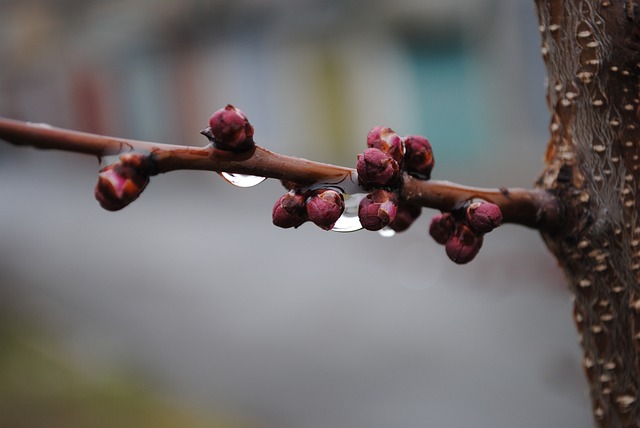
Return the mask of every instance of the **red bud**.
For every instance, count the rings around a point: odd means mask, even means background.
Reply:
[[[396,232],[402,232],[408,229],[413,223],[421,214],[421,207],[417,205],[399,202],[395,219],[388,226]]]
[[[316,192],[306,203],[306,211],[309,219],[315,224],[321,228],[327,230],[331,230],[344,211],[345,207],[343,196],[339,193],[333,190],[327,189],[323,189]]]
[[[292,190],[279,198],[274,205],[272,212],[272,221],[274,225],[283,228],[297,228],[308,220],[306,213],[305,204],[306,196],[293,190]]]
[[[405,137],[404,142],[406,152],[404,165],[408,173],[419,178],[427,180],[430,179],[432,170],[434,166],[434,161],[431,144],[429,142],[426,138],[418,135],[413,135]]]
[[[363,228],[373,231],[379,230],[390,224],[395,219],[397,212],[397,197],[394,193],[381,189],[377,189],[361,200],[358,210],[358,216]]]
[[[451,260],[458,264],[466,264],[473,260],[478,253],[483,243],[483,236],[473,231],[467,226],[463,224],[458,224],[454,234],[450,236],[445,245],[446,253]]]
[[[120,156],[118,161],[102,169],[98,175],[98,181],[94,190],[94,195],[96,199],[103,208],[110,211],[116,211],[125,207],[138,198],[148,183],[149,181],[148,156],[134,153],[129,153]]]
[[[201,132],[212,141],[215,147],[221,150],[239,152],[251,149],[255,144],[253,140],[254,130],[244,113],[240,110],[229,104],[224,108],[217,111],[213,114],[209,121],[209,128]]]
[[[372,148],[376,148],[389,155],[398,163],[402,163],[404,153],[404,149],[402,140],[391,128],[380,126],[376,126],[367,134],[367,147]]]
[[[472,229],[480,233],[487,233],[501,225],[503,219],[503,215],[498,205],[486,202],[477,202],[469,205],[466,212],[466,216],[467,222]]]
[[[360,184],[366,187],[375,186],[388,186],[393,184],[399,179],[399,165],[391,156],[376,148],[368,148],[362,154],[358,154],[357,171]]]
[[[438,243],[444,246],[448,240],[453,234],[455,230],[455,224],[452,215],[449,213],[442,213],[444,214],[437,215],[433,217],[430,225],[429,232],[433,239]]]

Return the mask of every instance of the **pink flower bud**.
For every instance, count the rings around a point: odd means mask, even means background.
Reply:
[[[253,148],[255,144],[253,140],[254,129],[242,111],[229,104],[224,108],[217,111],[213,114],[209,121],[209,128],[202,131],[202,134],[208,137],[217,149],[228,151],[241,152]]]
[[[344,211],[345,207],[343,196],[336,191],[328,189],[323,189],[314,193],[312,197],[308,199],[306,206],[306,210],[309,220],[321,228],[327,230],[331,230]]]
[[[399,165],[391,156],[376,148],[368,148],[362,154],[358,154],[357,171],[360,184],[366,187],[375,186],[389,186],[394,184],[399,178]]]
[[[148,183],[149,177],[148,156],[139,154],[125,154],[120,157],[120,160],[102,169],[98,175],[98,181],[94,190],[94,196],[103,208],[110,211],[116,211],[125,207],[138,198]]]
[[[404,150],[402,139],[390,128],[381,126],[376,126],[368,133],[367,140],[367,147],[372,148],[376,148],[389,155],[400,164],[403,160]]]
[[[392,192],[381,189],[377,189],[361,200],[358,209],[358,215],[360,222],[365,229],[373,231],[379,230],[390,224],[395,219],[397,212],[397,196]]]
[[[473,231],[467,226],[463,224],[458,224],[454,234],[446,241],[445,248],[446,253],[451,260],[458,264],[465,264],[473,260],[478,253],[483,243],[483,236]]]
[[[427,180],[430,179],[432,170],[434,166],[434,160],[431,145],[427,139],[418,135],[413,135],[405,137],[404,142],[406,152],[404,165],[409,174],[419,178]]]
[[[395,219],[388,226],[396,232],[402,232],[408,229],[413,223],[421,214],[421,207],[417,205],[399,202]]]
[[[279,198],[274,205],[272,212],[272,220],[274,225],[283,228],[297,228],[308,220],[306,213],[305,204],[306,196],[293,190],[292,190]]]
[[[496,204],[485,202],[477,202],[469,205],[466,212],[466,217],[468,225],[474,230],[479,233],[487,233],[501,225],[503,218],[501,210]]]
[[[438,243],[444,246],[446,243],[453,234],[455,230],[455,225],[453,217],[450,213],[442,213],[444,214],[437,215],[433,217],[430,225],[429,232],[433,239]]]

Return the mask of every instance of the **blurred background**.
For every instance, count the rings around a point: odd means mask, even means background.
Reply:
[[[139,200],[119,213],[104,212],[93,198],[98,161],[86,156],[21,148],[0,143],[0,422],[6,427],[277,427],[281,428],[492,427],[582,427],[591,425],[587,388],[580,369],[580,353],[572,323],[570,297],[556,263],[535,231],[507,225],[488,236],[477,260],[460,268],[426,234],[433,211],[428,209],[410,230],[391,239],[365,232],[338,235],[306,224],[296,231],[272,228],[270,212],[283,187],[269,180],[252,189],[236,189],[212,172],[176,172],[155,178]],[[540,170],[548,132],[543,70],[533,3],[507,0],[194,0],[156,1],[0,0],[0,115],[92,132],[176,144],[206,145],[200,133],[212,112],[231,102],[249,115],[259,144],[282,153],[351,166],[364,147],[368,130],[377,125],[390,126],[402,135],[420,133],[432,140],[436,158],[434,177],[479,186],[531,186]]]

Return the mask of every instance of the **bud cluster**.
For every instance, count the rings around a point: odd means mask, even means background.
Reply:
[[[432,148],[428,140],[421,136],[412,136],[401,137],[390,128],[377,126],[368,133],[367,140],[367,148],[363,153],[358,155],[357,170],[359,184],[368,190],[373,190],[360,203],[358,213],[360,221],[364,228],[368,230],[379,230],[387,226],[397,232],[405,231],[421,213],[421,207],[400,202],[398,196],[401,184],[401,176],[404,172],[421,179],[429,179],[434,165]]]
[[[138,153],[127,153],[121,155],[117,161],[101,169],[98,175],[98,181],[94,190],[94,196],[103,208],[110,211],[116,211],[125,207],[138,198],[148,183],[150,175],[153,175],[153,160],[151,156]]]
[[[502,223],[503,217],[500,208],[494,203],[484,202],[469,202],[461,208],[450,213],[445,213],[438,215],[433,218],[430,226],[429,233],[436,242],[445,246],[446,253],[451,260],[459,264],[464,264],[473,260],[482,246],[485,234],[490,232]]]
[[[418,178],[428,180],[434,165],[434,159],[431,145],[425,137],[414,135],[401,137],[390,128],[379,126],[372,129],[367,135],[367,145],[368,149],[358,156],[357,170],[360,184],[367,188],[374,187],[393,187],[399,180],[401,173],[405,172]]]
[[[345,205],[343,195],[335,190],[323,188],[306,191],[299,189],[293,189],[278,199],[275,204],[272,211],[272,220],[274,225],[284,228],[297,228],[307,221],[311,221],[319,227],[325,230],[331,230],[340,217],[344,213]]]

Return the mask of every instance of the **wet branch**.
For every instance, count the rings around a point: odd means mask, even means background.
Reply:
[[[57,128],[44,124],[32,123],[0,118],[0,138],[18,146],[30,146],[40,149],[60,150],[94,155],[99,158],[124,153],[140,153],[153,155],[155,174],[178,170],[202,170],[262,176],[303,185],[311,185],[315,183],[339,183],[347,179],[357,182],[355,169],[332,165],[278,154],[258,146],[247,152],[237,153],[217,149],[210,145],[203,147],[183,146],[105,136]],[[468,187],[445,181],[423,180],[404,174],[400,197],[406,202],[447,212],[452,210],[471,199],[481,199],[497,204],[503,212],[504,221],[540,229],[549,229],[557,227],[561,220],[560,202],[551,194],[545,190],[513,188],[489,189]]]

